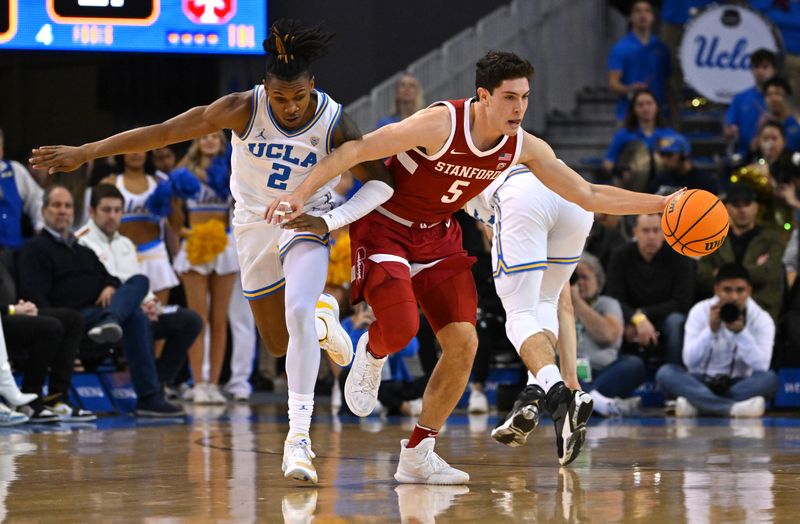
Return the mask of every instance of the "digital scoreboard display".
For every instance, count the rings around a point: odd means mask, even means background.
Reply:
[[[266,36],[267,20],[267,0],[0,0],[0,49],[79,51],[108,51],[186,53],[263,54],[262,42]]]

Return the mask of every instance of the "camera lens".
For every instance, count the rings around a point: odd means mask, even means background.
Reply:
[[[740,309],[736,304],[732,303],[727,303],[722,305],[719,312],[720,320],[725,323],[729,323],[734,322],[740,317],[741,313]]]

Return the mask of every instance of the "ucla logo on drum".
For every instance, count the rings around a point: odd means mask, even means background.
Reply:
[[[701,94],[712,101],[720,103],[729,103],[734,95],[753,86],[753,78],[750,72],[750,57],[753,52],[762,48],[776,52],[780,52],[781,41],[773,24],[758,13],[746,7],[731,5],[717,5],[707,9],[690,21],[686,28],[680,44],[679,57],[686,81]]]

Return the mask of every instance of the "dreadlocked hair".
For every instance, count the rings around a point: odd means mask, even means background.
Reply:
[[[325,54],[334,35],[321,30],[321,26],[307,27],[302,27],[298,20],[282,19],[273,24],[270,29],[270,34],[262,45],[267,53],[266,73],[288,81],[308,72],[311,63]]]

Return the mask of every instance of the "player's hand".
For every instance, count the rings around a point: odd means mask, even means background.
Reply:
[[[662,199],[663,204],[657,212],[663,212],[669,203],[673,199],[680,195],[684,193],[688,189],[685,187],[669,195],[663,196]]]
[[[302,214],[305,202],[305,198],[295,192],[293,194],[273,200],[268,207],[265,214],[265,219],[268,223],[275,224],[281,224],[292,220]]]
[[[32,155],[29,161],[32,167],[36,169],[47,169],[48,174],[53,174],[59,172],[68,172],[73,171],[89,160],[88,156],[82,146],[78,147],[58,145],[56,146],[43,146],[32,150]]]
[[[323,235],[329,232],[327,223],[320,217],[305,214],[303,214],[287,222],[282,223],[281,228],[286,229],[290,229],[298,231],[305,231],[320,235]]]

